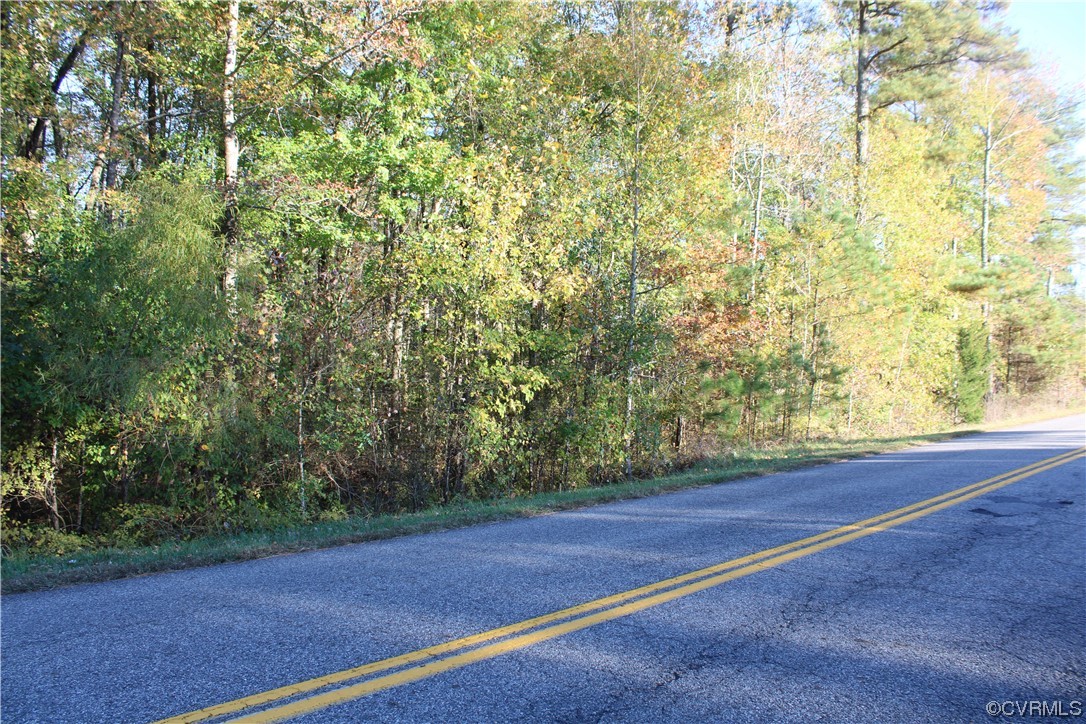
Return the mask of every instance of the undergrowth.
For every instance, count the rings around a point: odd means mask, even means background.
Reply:
[[[37,541],[35,547],[6,549],[0,564],[0,584],[4,593],[26,592],[85,582],[93,582],[310,550],[530,516],[712,484],[899,449],[914,444],[945,439],[976,430],[961,430],[953,432],[878,440],[824,441],[748,450],[703,461],[683,471],[664,477],[520,497],[460,502],[413,513],[341,519],[168,541],[153,545],[102,546],[73,535],[57,534],[52,549]]]

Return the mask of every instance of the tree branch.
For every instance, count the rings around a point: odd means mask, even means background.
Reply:
[[[907,35],[896,42],[871,54],[866,60],[865,65],[865,69],[871,65],[877,58],[901,46],[909,39]]]
[[[52,106],[55,106],[55,98],[61,87],[66,76],[72,68],[85,48],[92,32],[96,29],[101,20],[101,15],[95,12],[89,25],[81,34],[59,67],[50,86]],[[37,117],[35,124],[20,153],[27,160],[33,159],[38,148],[41,144],[49,114]]]

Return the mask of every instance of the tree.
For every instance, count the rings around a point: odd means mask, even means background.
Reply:
[[[986,402],[989,390],[989,371],[991,363],[987,339],[987,332],[981,325],[959,328],[957,341],[958,371],[955,383],[957,412],[962,421],[968,423],[975,423],[983,421]]]
[[[223,71],[222,102],[224,189],[224,209],[222,225],[225,254],[225,263],[223,275],[223,289],[232,317],[236,316],[236,300],[238,248],[240,233],[238,217],[238,167],[239,153],[234,100],[236,80],[240,5],[239,0],[229,0],[226,6],[225,62]]]
[[[1007,56],[1007,45],[995,31],[983,25],[983,14],[999,7],[998,2],[981,5],[952,0],[930,3],[917,0],[850,0],[838,6],[839,20],[855,50],[855,66],[850,78],[855,104],[854,118],[855,138],[855,206],[858,220],[864,220],[866,174],[870,150],[870,129],[874,114],[906,101],[927,99],[944,89],[946,76],[962,61],[988,62]]]
[[[593,485],[668,470],[740,445],[822,437],[924,431],[1047,395],[1066,403],[1081,389],[1082,308],[1070,270],[1080,188],[1072,148],[1077,132],[1043,82],[998,58],[1012,39],[978,5],[867,0],[835,4],[836,24],[820,7],[790,3],[450,3],[154,0],[143,4],[30,2],[1,5],[4,86],[0,173],[3,526],[4,545],[154,544],[173,538]],[[842,76],[842,29],[851,41]],[[995,403],[978,412],[982,386]],[[976,347],[986,317],[989,343]]]

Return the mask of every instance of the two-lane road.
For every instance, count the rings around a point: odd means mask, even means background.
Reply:
[[[257,561],[2,598],[2,654],[0,716],[5,722],[275,721],[290,717],[300,721],[999,721],[1014,713],[1076,714],[1086,703],[1086,494],[1083,417],[1078,416],[831,465],[546,516]]]

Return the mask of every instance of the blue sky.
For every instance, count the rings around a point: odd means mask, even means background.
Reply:
[[[1020,44],[1031,52],[1037,62],[1054,64],[1060,88],[1076,87],[1075,94],[1081,101],[1086,99],[1086,0],[1013,0],[1004,20],[1008,26],[1018,31]],[[1079,293],[1086,296],[1086,230],[1079,229],[1076,252],[1079,262],[1073,269]],[[1081,163],[1086,164],[1086,138],[1077,145]],[[1080,211],[1086,212],[1086,193],[1080,205]],[[1086,124],[1086,104],[1081,111]]]
[[[1086,0],[1012,0],[1005,19],[1008,26],[1018,31],[1020,43],[1042,64],[1052,63],[1057,66],[1060,87],[1083,83],[1086,72]]]

